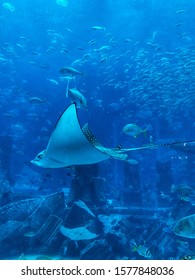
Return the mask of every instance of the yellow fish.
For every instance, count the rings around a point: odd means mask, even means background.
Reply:
[[[143,245],[138,245],[140,246],[134,246],[132,249],[133,252],[137,251],[137,253],[141,256],[146,257],[144,258],[150,259],[152,257],[151,253],[149,249]]]

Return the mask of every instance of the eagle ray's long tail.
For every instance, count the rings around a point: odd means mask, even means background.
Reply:
[[[145,146],[133,148],[125,148],[120,149],[120,152],[125,152],[139,150],[147,149],[151,149],[161,147],[168,147],[179,144],[183,144],[184,146],[188,143],[192,143],[194,142],[195,144],[195,140],[189,140],[185,141],[177,141],[169,143],[157,144],[149,144]]]

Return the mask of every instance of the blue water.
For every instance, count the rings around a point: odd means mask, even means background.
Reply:
[[[70,97],[66,98],[67,79],[59,72],[62,67],[71,67],[83,73],[70,80],[70,87],[79,90],[87,100],[88,110],[78,109],[79,120],[83,124],[88,121],[90,130],[105,147],[139,148],[144,145],[191,141],[195,141],[195,4],[193,0],[174,0],[170,1],[156,0],[99,0],[67,1],[45,0],[25,1],[13,0],[9,2],[0,1],[0,47],[0,121],[1,125],[0,140],[0,196],[1,226],[0,243],[4,245],[0,253],[0,259],[23,258],[36,252],[40,255],[60,255],[62,259],[73,258],[143,259],[148,258],[132,251],[132,244],[145,246],[151,250],[152,259],[180,259],[187,255],[195,255],[195,246],[194,239],[176,236],[172,231],[172,227],[180,218],[195,213],[195,171],[195,147],[194,142],[183,145],[135,151],[128,153],[131,163],[110,159],[95,165],[56,169],[46,169],[33,166],[30,162],[38,153],[46,148],[50,136],[60,115],[71,103]],[[111,229],[117,241],[113,241],[111,232],[107,233],[98,224],[88,227],[98,234],[97,240],[103,240],[103,248],[110,253],[103,255],[100,249],[95,257],[92,253],[86,256],[82,250],[95,240],[72,240],[62,235],[59,231],[52,236],[53,240],[48,247],[36,235],[36,240],[29,240],[29,232],[33,232],[33,238],[37,233],[37,228],[42,226],[50,215],[57,215],[68,228],[66,216],[77,199],[83,200],[99,220],[99,215],[121,215],[121,219],[127,219],[129,223],[121,222],[129,233],[121,229],[121,235],[116,236],[117,226]],[[32,214],[29,209],[28,199],[42,199],[57,192],[64,194],[65,205],[59,209],[51,204],[51,209],[39,217],[37,227],[27,221]],[[135,124],[143,130],[147,128],[147,132],[135,138],[121,131],[126,124]],[[173,186],[177,187],[183,185],[191,187],[190,192],[173,191]],[[77,184],[81,192],[71,198],[69,192]],[[16,237],[13,222],[21,229],[17,236],[21,242],[12,242]],[[74,228],[87,225],[91,222],[90,218],[82,223],[68,226]],[[19,207],[28,208],[30,216],[20,213]],[[31,100],[35,97],[40,100],[36,103]],[[15,218],[12,212],[19,211]],[[182,242],[189,243],[185,248]],[[95,190],[92,196],[91,188]],[[23,199],[25,204],[20,205]]]

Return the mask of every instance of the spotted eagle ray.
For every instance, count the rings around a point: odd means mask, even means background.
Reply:
[[[77,104],[73,103],[63,112],[58,121],[52,133],[47,146],[46,149],[39,153],[31,162],[33,164],[40,167],[47,168],[59,168],[66,167],[74,165],[79,165],[92,164],[96,163],[112,158],[120,160],[127,161],[128,156],[126,152],[145,149],[151,149],[159,147],[171,147],[177,144],[195,142],[193,141],[177,142],[161,144],[149,144],[145,146],[134,148],[129,148],[123,149],[119,147],[113,148],[107,148],[102,145],[95,137],[88,128],[88,124],[86,124],[81,128],[78,118],[76,105]]]
[[[100,144],[94,136],[90,131],[87,124],[85,124],[82,129],[78,120],[76,105],[73,103],[65,110],[59,119],[52,133],[48,143],[47,148],[38,154],[35,159],[30,162],[36,165],[45,168],[57,168],[70,166],[75,165],[80,165],[97,163],[108,159],[113,158],[121,160],[127,160],[127,154],[121,153],[121,150],[117,148],[113,149],[107,148]]]
[[[76,241],[83,240],[87,240],[96,238],[98,235],[90,231],[85,227],[69,228],[66,227],[62,225],[60,227],[60,232],[66,237],[67,237],[72,240]]]

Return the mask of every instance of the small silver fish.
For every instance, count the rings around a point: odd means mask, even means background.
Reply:
[[[186,11],[182,9],[181,10],[177,10],[176,13],[177,14],[184,13]]]
[[[136,165],[140,163],[136,160],[132,159],[128,159],[127,161],[129,164]]]
[[[92,29],[97,30],[106,30],[106,28],[101,26],[93,26]]]
[[[179,236],[182,237],[188,238],[195,239],[195,214],[193,214],[188,216],[187,216],[179,220],[174,227],[173,230],[174,233]]]
[[[65,75],[69,76],[74,77],[78,75],[82,75],[82,72],[79,71],[71,67],[64,67],[60,69],[60,74],[61,72],[64,76]]]
[[[147,129],[144,130],[139,127],[135,124],[128,124],[124,126],[122,130],[122,131],[128,135],[133,136],[131,137],[137,138],[141,133],[142,135],[142,133],[146,135],[146,133]]]
[[[15,7],[11,4],[8,2],[4,2],[3,4],[3,8],[4,8],[10,11],[10,12],[14,12],[15,11]]]
[[[86,99],[81,92],[79,92],[76,88],[72,88],[68,90],[68,94],[70,98],[73,103],[75,102],[77,106],[77,107],[85,109],[87,109],[87,103]]]
[[[58,87],[59,83],[59,82],[54,79],[50,79],[48,78],[47,80],[54,85],[57,85]]]
[[[46,98],[42,99],[41,99],[37,97],[31,97],[29,100],[30,103],[36,104],[40,104],[45,102],[48,100]]]

